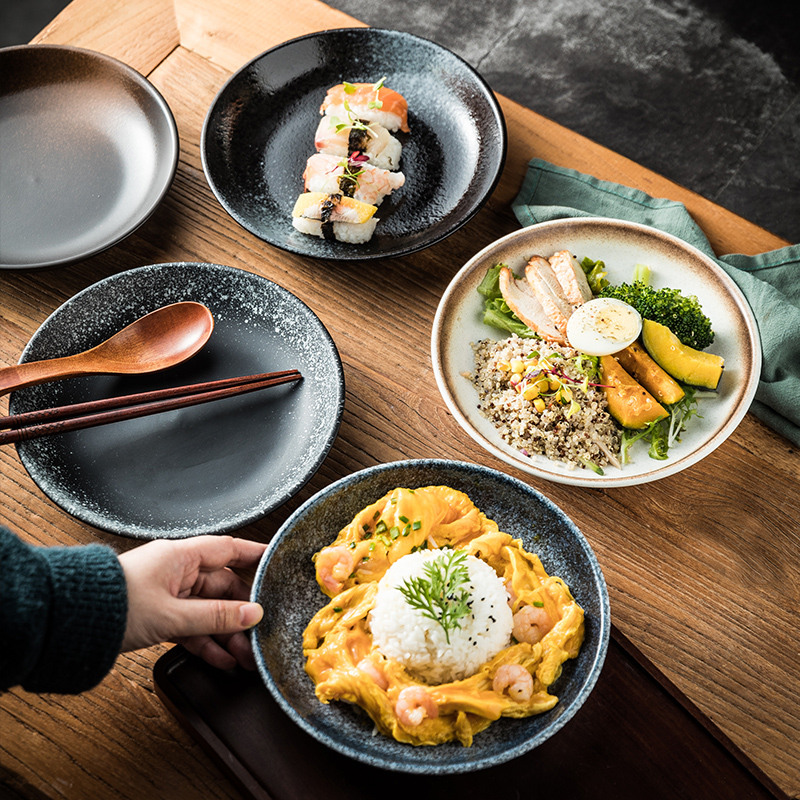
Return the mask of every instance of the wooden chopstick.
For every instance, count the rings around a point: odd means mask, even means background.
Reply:
[[[12,429],[0,433],[0,445],[17,443],[41,436],[67,432],[140,417],[226,398],[302,379],[301,373],[295,369],[266,373],[231,378],[69,405],[0,417],[0,429]]]

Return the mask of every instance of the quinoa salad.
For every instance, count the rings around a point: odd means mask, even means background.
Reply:
[[[603,388],[589,384],[579,365],[581,354],[570,347],[512,336],[503,340],[485,339],[472,344],[475,356],[475,372],[468,376],[479,394],[479,411],[495,425],[504,440],[527,457],[544,456],[549,459],[565,462],[570,468],[583,467],[597,468],[608,464],[619,466],[618,455],[622,436],[610,413]]]

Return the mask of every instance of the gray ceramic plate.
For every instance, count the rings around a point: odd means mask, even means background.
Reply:
[[[0,240],[0,269],[28,269],[64,265],[93,255],[124,239],[144,222],[156,208],[172,183],[178,160],[178,134],[173,115],[160,93],[134,69],[111,57],[84,49],[55,45],[29,45],[0,49],[0,214],[3,234]]]
[[[17,447],[22,462],[40,489],[64,510],[94,527],[135,538],[173,538],[230,531],[253,521],[281,505],[301,489],[320,466],[336,437],[343,410],[345,391],[341,361],[331,337],[314,313],[290,292],[256,274],[215,264],[173,263],[141,267],[101,280],[67,301],[46,320],[25,347],[21,362],[76,353],[95,345],[139,317],[162,306],[187,299],[203,303],[212,311],[216,324],[209,342],[196,356],[181,365],[159,373],[140,376],[75,378],[18,390],[11,397],[12,413],[146,390],[297,367],[305,380],[234,398],[104,426],[20,443]]]
[[[480,251],[456,274],[440,301],[433,325],[432,356],[435,378],[445,402],[459,424],[483,449],[517,469],[555,482],[599,488],[638,484],[665,478],[701,461],[733,432],[749,408],[758,385],[762,352],[755,318],[740,290],[718,265],[695,248],[673,236],[646,226],[612,219],[586,218],[558,220],[527,227],[501,238]],[[637,442],[630,451],[631,461],[620,469],[605,466],[602,477],[588,469],[572,469],[542,456],[527,457],[503,441],[493,424],[479,412],[477,391],[463,374],[475,370],[471,343],[485,338],[502,339],[508,335],[482,323],[483,298],[475,291],[490,266],[502,261],[519,274],[532,254],[550,255],[560,249],[568,249],[580,259],[604,260],[611,283],[631,282],[635,264],[644,263],[652,269],[652,286],[679,288],[684,294],[697,296],[715,331],[715,341],[708,350],[725,357],[725,371],[716,397],[701,400],[700,417],[692,418],[680,442],[670,450],[667,461],[652,460],[645,445]]]
[[[490,88],[472,67],[448,49],[410,33],[369,28],[348,28],[315,33],[280,44],[242,67],[219,92],[208,113],[203,130],[201,151],[207,180],[222,205],[235,220],[253,234],[282,249],[312,257],[349,260],[395,257],[423,249],[449,236],[469,220],[487,200],[502,171],[506,150],[506,131],[502,111]],[[400,166],[407,183],[383,201],[377,215],[380,221],[370,243],[350,245],[301,234],[291,226],[291,211],[304,186],[302,176],[307,159],[314,151],[314,134],[320,118],[319,109],[329,87],[344,81],[373,83],[386,75],[386,85],[407,97],[410,133],[397,134],[404,148]]]
[[[574,716],[596,683],[606,654],[610,627],[609,605],[605,581],[595,556],[581,532],[557,506],[529,486],[498,471],[470,464],[441,460],[395,462],[370,468],[341,479],[310,499],[292,515],[273,539],[260,564],[253,587],[252,597],[265,606],[265,617],[253,633],[254,652],[264,682],[282,708],[303,730],[340,753],[380,768],[410,773],[437,774],[466,772],[490,767],[525,753],[552,736]],[[565,663],[562,675],[552,687],[560,702],[549,712],[523,720],[501,719],[476,737],[470,749],[456,743],[417,748],[373,733],[373,723],[361,709],[339,701],[324,706],[315,698],[313,683],[304,671],[301,635],[314,613],[328,601],[316,584],[311,555],[330,542],[358,511],[396,487],[416,488],[429,485],[445,485],[466,492],[476,505],[503,530],[522,540],[527,549],[539,554],[546,570],[564,578],[586,613],[586,638],[578,658]]]

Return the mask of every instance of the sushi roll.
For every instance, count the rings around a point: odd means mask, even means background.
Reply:
[[[305,192],[339,193],[371,205],[378,206],[387,195],[404,185],[405,177],[402,172],[392,172],[369,164],[366,158],[357,154],[352,158],[317,153],[309,157],[303,176]]]
[[[374,84],[345,82],[329,89],[320,108],[321,114],[342,119],[355,118],[368,123],[376,123],[393,132],[398,130],[409,132],[407,117],[408,105],[404,97],[397,92],[384,86],[382,79]]]
[[[337,241],[349,243],[365,243],[371,238],[378,220],[374,216],[377,209],[374,205],[364,203],[339,193],[327,194],[323,192],[305,192],[298,197],[292,215],[292,224],[299,232],[320,237],[330,241]]]
[[[346,158],[356,153],[363,153],[371,164],[385,170],[396,170],[399,166],[402,149],[401,143],[385,128],[375,123],[365,126],[361,125],[347,126],[337,122],[335,117],[324,116],[320,121],[315,134],[315,146],[318,152]]]

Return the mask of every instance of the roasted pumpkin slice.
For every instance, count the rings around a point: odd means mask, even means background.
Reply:
[[[614,357],[630,375],[635,380],[647,389],[660,403],[673,404],[681,400],[686,395],[678,383],[653,360],[644,348],[637,341],[627,347],[613,354]]]
[[[667,411],[646,389],[630,376],[612,355],[600,356],[601,379],[611,415],[624,427],[634,429],[643,429],[653,422],[668,416]]]

